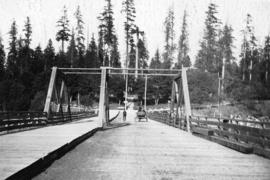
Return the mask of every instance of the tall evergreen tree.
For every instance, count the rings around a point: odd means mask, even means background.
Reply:
[[[228,72],[232,73],[233,69],[232,70],[232,66],[235,61],[235,56],[234,58],[232,49],[234,48],[233,43],[234,38],[232,35],[233,30],[231,26],[227,24],[225,24],[223,28],[220,32],[220,35],[218,43],[219,50],[218,48],[219,54],[219,56],[218,56],[220,64],[219,67],[219,73],[222,73],[223,78],[224,77],[224,73],[228,71]],[[223,71],[221,70],[224,69]]]
[[[69,40],[70,32],[69,25],[69,21],[67,15],[67,10],[65,6],[64,6],[63,10],[63,14],[59,20],[57,22],[57,27],[59,27],[59,30],[56,35],[56,39],[57,41],[61,41],[62,45],[62,49],[61,49],[64,54],[64,42]]]
[[[140,39],[139,38],[138,45],[138,68],[146,68],[147,66],[147,61],[149,57],[149,53],[146,47],[145,41]],[[130,56],[130,60],[129,67],[131,68],[135,68],[136,56],[136,51],[135,46],[133,46],[131,47]]]
[[[134,23],[136,15],[135,17],[136,10],[135,9],[134,0],[124,0],[122,3],[122,12],[125,13],[125,20],[124,27],[125,31],[126,45],[126,56],[125,67],[129,67],[129,51],[130,51],[131,52],[134,45],[134,40],[132,35],[132,31],[136,30],[135,29]],[[129,50],[129,45],[130,47],[131,45],[131,49]]]
[[[30,22],[30,18],[28,17],[27,17],[23,31],[25,32],[25,46],[28,47],[29,47],[32,39],[31,40],[32,31],[32,27]]]
[[[113,20],[114,22],[112,6],[111,0],[105,0],[106,2],[106,4],[103,11],[99,17],[98,18],[100,21],[99,29],[102,30],[103,48],[103,52],[106,53],[106,58],[108,59],[107,66],[115,66],[113,65],[119,66],[119,61],[118,63],[120,56],[116,54],[118,54],[118,38],[116,37],[114,25]]]
[[[174,21],[175,19],[174,14],[174,10],[171,8],[169,8],[168,14],[166,18],[165,19],[164,25],[165,27],[165,50],[163,54],[163,63],[164,68],[172,68],[173,58],[174,58],[174,54],[176,47],[174,40],[175,40]]]
[[[111,57],[112,67],[121,67],[120,57],[120,53],[118,47],[118,39],[116,35],[113,40],[112,48],[111,53]]]
[[[55,50],[53,46],[52,40],[50,38],[47,45],[47,46],[44,50],[44,61],[45,59],[44,67],[44,71],[47,72],[52,66],[56,65],[55,62]]]
[[[216,58],[218,57],[218,30],[220,23],[219,19],[216,17],[217,11],[217,5],[210,3],[208,7],[208,11],[206,12],[207,16],[205,22],[205,27],[203,39],[200,44],[200,49],[196,58],[195,65],[195,67],[199,68],[203,70],[206,70],[210,72],[218,72],[220,64],[220,59]]]
[[[149,58],[149,53],[146,46],[145,38],[142,39],[144,40],[139,39],[138,46],[139,55],[138,68],[146,68],[147,66],[147,62]]]
[[[30,68],[30,66],[33,56],[33,51],[30,47],[31,42],[32,40],[31,35],[32,37],[32,26],[30,22],[30,18],[28,16],[27,19],[26,19],[23,31],[24,33],[24,37],[19,39],[18,44],[19,44],[18,53],[18,58],[20,62],[19,61],[20,67],[20,72],[21,74],[27,72],[29,72]]]
[[[186,10],[184,12],[182,25],[180,39],[179,37],[178,50],[178,58],[177,67],[180,68],[181,68],[182,65],[186,66],[190,66],[190,60],[188,56],[189,47],[188,40],[187,22],[186,17],[187,19],[187,15]]]
[[[268,81],[268,77],[270,64],[270,35],[268,35],[267,37],[266,35],[265,41],[263,53],[264,55],[265,73],[264,78],[266,82]]]
[[[74,30],[73,32],[72,30],[71,39],[70,41],[67,50],[68,48],[67,52],[68,60],[69,58],[68,62],[66,62],[71,68],[73,67],[77,67],[79,66],[80,68],[79,63],[77,60],[78,60],[78,53],[79,53],[76,47],[76,43]]]
[[[100,67],[100,63],[98,59],[98,53],[96,42],[94,36],[92,36],[91,41],[86,52],[86,67],[91,68],[98,68]]]
[[[17,27],[15,19],[12,23],[11,28],[9,32],[10,38],[9,46],[9,50],[7,60],[7,70],[10,75],[14,77],[19,73],[18,65],[18,61],[17,54],[18,56],[17,45]]]
[[[160,69],[161,67],[161,63],[162,65],[161,60],[159,49],[157,49],[155,53],[154,58],[153,57],[150,63],[150,68],[153,69]]]
[[[4,46],[2,42],[2,37],[0,37],[0,80],[1,82],[4,78],[5,74],[5,67],[4,69],[5,63],[5,53]]]
[[[33,72],[33,74],[38,74],[42,72],[43,72],[44,68],[44,56],[40,45],[39,45],[35,48],[33,60],[31,67],[31,72]]]
[[[252,24],[252,16],[249,14],[247,14],[245,29],[243,31],[242,29],[243,37],[243,42],[241,48],[241,56],[240,54],[241,60],[240,64],[241,66],[242,76],[242,80],[244,81],[247,79],[246,76],[249,75],[249,80],[250,82],[252,78],[252,74],[254,63],[255,57],[257,45],[257,41],[255,36],[254,33],[254,28]]]
[[[76,39],[78,51],[81,56],[83,55],[85,48],[84,41],[85,39],[84,34],[83,30],[84,32],[84,22],[82,18],[82,15],[80,10],[80,6],[78,6],[76,12],[75,11],[76,23]]]
[[[105,57],[104,44],[104,29],[103,27],[99,27],[98,36],[98,58],[100,62],[101,65],[104,66],[105,66],[105,60],[104,55]]]

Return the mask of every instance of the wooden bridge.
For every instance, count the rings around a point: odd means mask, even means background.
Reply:
[[[195,117],[191,114],[186,75],[184,71],[173,79],[172,96],[176,101],[172,101],[170,111],[148,111],[150,122],[135,122],[136,110],[127,110],[127,121],[123,123],[121,111],[109,110],[108,105],[106,77],[107,73],[118,73],[110,69],[104,68],[94,73],[101,73],[101,86],[98,116],[93,112],[71,112],[69,103],[67,107],[67,112],[64,112],[63,103],[67,92],[63,76],[64,72],[69,73],[75,73],[68,70],[57,72],[57,68],[53,68],[46,104],[43,112],[29,112],[7,113],[0,114],[0,130],[1,134],[0,139],[0,179],[55,179],[270,179],[270,135],[269,122],[247,122],[258,126],[249,127],[240,123],[245,120],[204,117]],[[184,94],[185,113],[181,113],[180,104],[181,94]],[[53,112],[51,107],[54,94],[57,112]],[[56,82],[58,72],[60,76],[61,80],[59,91]],[[81,68],[78,72],[89,73]]]

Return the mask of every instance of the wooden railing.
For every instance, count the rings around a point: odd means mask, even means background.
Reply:
[[[174,115],[170,115],[168,111],[155,111],[151,112],[148,112],[147,114],[150,119],[155,120],[159,122],[164,123],[171,126],[182,129],[182,130],[186,130],[187,129],[186,122],[185,118],[181,117],[177,118],[174,118]]]
[[[46,125],[47,123],[47,113],[41,112],[1,112],[0,115],[0,132],[2,131],[6,131],[23,128],[33,127]]]
[[[209,139],[221,141],[223,140],[231,142],[227,145],[233,146],[238,145],[238,147],[242,145],[252,151],[258,154],[270,157],[270,142],[270,122],[266,122],[250,121],[234,119],[224,118],[216,118],[206,117],[192,116],[190,119],[191,124],[191,128],[193,132],[197,133],[204,132],[201,130],[208,130],[208,135],[210,134],[213,136]],[[214,132],[209,134],[209,131],[213,131]],[[206,133],[201,133],[202,135],[206,135]]]
[[[43,112],[0,112],[0,132],[16,130],[27,128],[37,127],[44,126],[51,124],[63,123],[88,117],[92,117],[97,115],[93,112],[95,111],[92,111],[88,112],[75,112],[70,114],[68,113],[51,113],[51,114],[48,119],[47,113]]]
[[[244,153],[253,153],[264,156],[270,159],[270,122],[249,121],[241,119],[219,118],[213,117],[191,116],[189,119],[192,133],[199,136],[218,143],[230,148],[240,151]],[[185,118],[178,118],[170,117],[169,111],[155,111],[149,113],[149,118],[181,129],[186,130],[186,123]]]
[[[48,124],[52,124],[59,123],[63,122],[76,120],[84,118],[96,116],[95,112],[94,111],[90,111],[88,112],[72,112],[70,115],[68,112],[62,113],[51,113],[49,118],[48,120]]]

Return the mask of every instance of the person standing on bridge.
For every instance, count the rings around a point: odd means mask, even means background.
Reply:
[[[127,113],[125,109],[123,112],[123,121],[127,121],[126,120]]]

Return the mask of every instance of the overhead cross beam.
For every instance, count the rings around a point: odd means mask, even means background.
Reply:
[[[128,68],[118,68],[106,67],[102,67],[105,68],[109,71],[107,73],[110,75],[125,75],[146,76],[144,75],[151,76],[170,76],[175,77],[179,75],[180,72],[181,74],[181,70],[177,69],[171,69],[173,70],[167,69],[148,69]],[[99,68],[58,68],[63,74],[70,75],[76,74],[77,75],[101,75],[101,69]],[[137,73],[139,71],[142,73]]]

